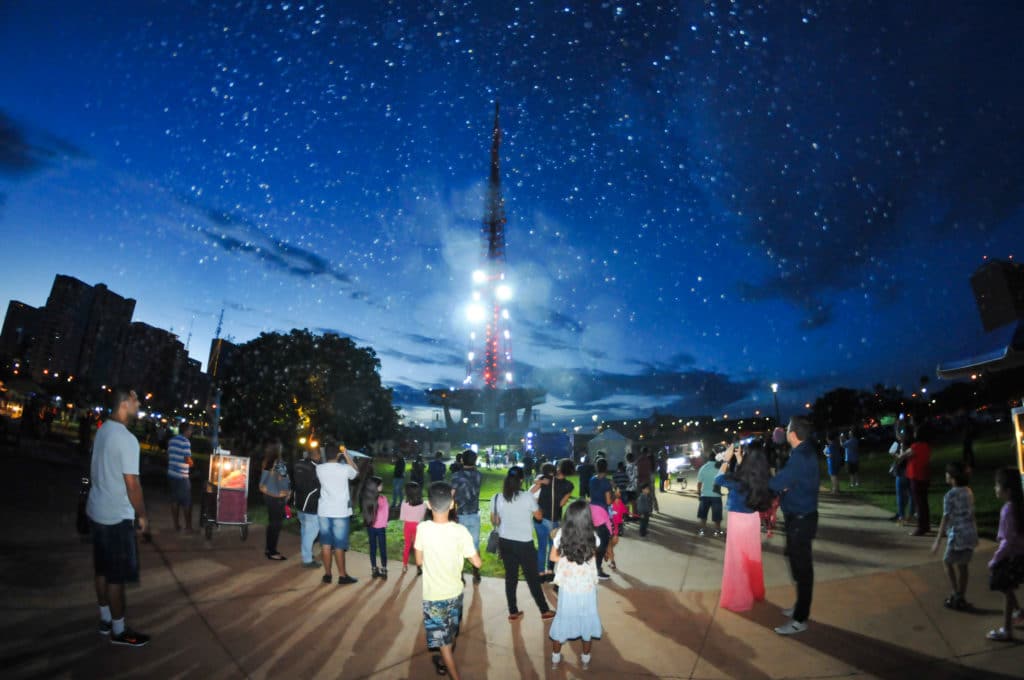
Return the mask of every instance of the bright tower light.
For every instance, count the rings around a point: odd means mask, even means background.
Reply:
[[[777,393],[779,388],[779,384],[777,383],[773,383],[772,382],[771,387],[773,393]]]
[[[466,309],[466,312],[468,320],[473,323],[481,323],[486,317],[486,312],[484,306],[481,304],[475,302],[468,305]]]
[[[485,272],[479,269],[474,271],[472,275],[472,279],[475,284],[480,284],[485,282],[487,277]]]
[[[506,284],[502,284],[497,287],[495,292],[498,300],[501,301],[507,301],[511,299],[513,294],[510,286]]]

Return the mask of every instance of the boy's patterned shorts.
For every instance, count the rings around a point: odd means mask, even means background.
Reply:
[[[427,645],[430,650],[453,644],[459,630],[463,608],[463,594],[451,599],[436,601],[423,601],[423,613]]]

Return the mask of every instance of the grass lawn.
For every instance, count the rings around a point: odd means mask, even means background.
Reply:
[[[1012,437],[996,435],[977,440],[974,445],[976,465],[970,485],[975,497],[975,509],[979,532],[984,537],[994,539],[997,531],[1001,505],[993,491],[995,470],[1002,467],[1015,465],[1016,461]],[[849,489],[849,476],[845,469],[839,475],[841,492],[895,513],[896,503],[894,478],[887,473],[891,459],[886,451],[862,454],[860,465],[860,487]],[[962,460],[962,446],[960,442],[934,444],[932,450],[929,501],[933,529],[937,527],[941,519],[943,496],[949,488],[945,482],[945,467],[947,463]],[[829,487],[829,480],[822,464],[822,479],[824,487]]]
[[[481,573],[486,576],[504,577],[504,570],[501,561],[494,555],[487,553],[485,549],[487,538],[492,528],[490,517],[490,499],[501,490],[506,474],[506,469],[493,469],[479,468],[483,478],[480,496],[481,518],[481,558],[483,563]],[[387,546],[390,572],[400,572],[403,543],[403,531],[402,522],[396,519],[389,522],[387,529]],[[354,515],[350,543],[351,549],[363,553],[368,552],[368,537],[361,518]],[[385,469],[376,472],[384,481],[384,488],[388,493],[389,502],[392,477],[391,464],[377,465]],[[410,569],[414,563],[414,555],[410,553]],[[471,571],[466,561],[465,571]],[[297,525],[293,530],[298,531]]]
[[[481,493],[481,558],[483,562],[481,573],[486,576],[504,577],[504,570],[501,561],[494,555],[488,553],[483,549],[492,527],[490,520],[489,501],[496,493],[500,492],[506,473],[505,469],[492,470],[480,468],[483,478]],[[386,533],[389,570],[394,573],[400,571],[403,545],[403,529],[401,521],[395,519],[389,522]],[[368,537],[359,512],[354,512],[352,519],[350,541],[350,550],[368,554]],[[253,524],[266,525],[267,521],[266,507],[259,498],[257,493],[257,497],[251,497],[248,508],[249,519]],[[384,488],[390,492],[392,477],[391,464],[383,464],[384,470],[379,470],[375,473],[384,479]],[[300,530],[297,518],[293,515],[293,519],[285,521],[283,530],[298,535]],[[410,553],[410,568],[415,564],[414,556]],[[221,531],[232,531],[232,527],[224,527]],[[471,571],[467,561],[465,571]]]

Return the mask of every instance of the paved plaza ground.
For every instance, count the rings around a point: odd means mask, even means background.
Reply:
[[[598,591],[606,637],[595,644],[591,670],[580,669],[577,646],[565,652],[561,670],[550,671],[547,632],[523,582],[518,596],[526,617],[513,625],[507,622],[503,580],[490,578],[467,587],[464,620],[456,654],[465,678],[915,678],[1024,678],[1024,644],[987,642],[984,632],[1000,624],[1001,596],[988,591],[985,565],[995,546],[984,540],[974,560],[968,596],[978,611],[962,614],[942,607],[949,588],[937,557],[930,555],[931,539],[912,538],[875,507],[822,496],[820,536],[815,544],[816,587],[809,631],[784,639],[771,630],[785,620],[778,609],[792,605],[793,596],[780,534],[765,542],[766,601],[744,615],[717,608],[724,541],[694,536],[696,499],[692,492],[661,495],[662,513],[655,516],[647,540],[630,531],[619,546],[617,571]],[[285,531],[280,548],[291,559],[274,563],[263,558],[263,530],[255,527],[245,543],[236,530],[220,529],[211,541],[172,532],[160,470],[145,471],[147,503],[154,527],[152,544],[142,544],[142,584],[129,589],[128,624],[154,637],[143,649],[115,648],[96,632],[97,614],[92,586],[91,545],[80,542],[74,528],[78,468],[69,450],[26,442],[19,450],[3,449],[7,484],[0,503],[8,523],[0,541],[0,662],[4,677],[75,678],[423,678],[436,677],[423,641],[418,580],[392,563],[388,581],[370,581],[367,556],[349,553],[350,572],[362,580],[353,586],[321,585],[321,571],[300,568],[297,536]],[[545,585],[549,601],[557,608],[557,595]]]

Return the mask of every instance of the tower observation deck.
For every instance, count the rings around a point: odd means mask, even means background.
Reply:
[[[533,406],[545,402],[545,391],[515,386],[511,347],[510,313],[507,305],[513,296],[512,287],[506,277],[505,215],[500,172],[500,149],[502,137],[499,105],[496,104],[491,148],[490,171],[482,230],[484,249],[482,266],[472,273],[472,298],[467,308],[467,318],[474,328],[470,333],[470,348],[466,356],[466,375],[460,388],[427,390],[428,403],[444,408],[445,422],[449,432],[461,439],[483,440],[487,443],[506,443],[510,438],[517,437],[529,426]],[[458,420],[450,414],[453,408],[462,412]]]

